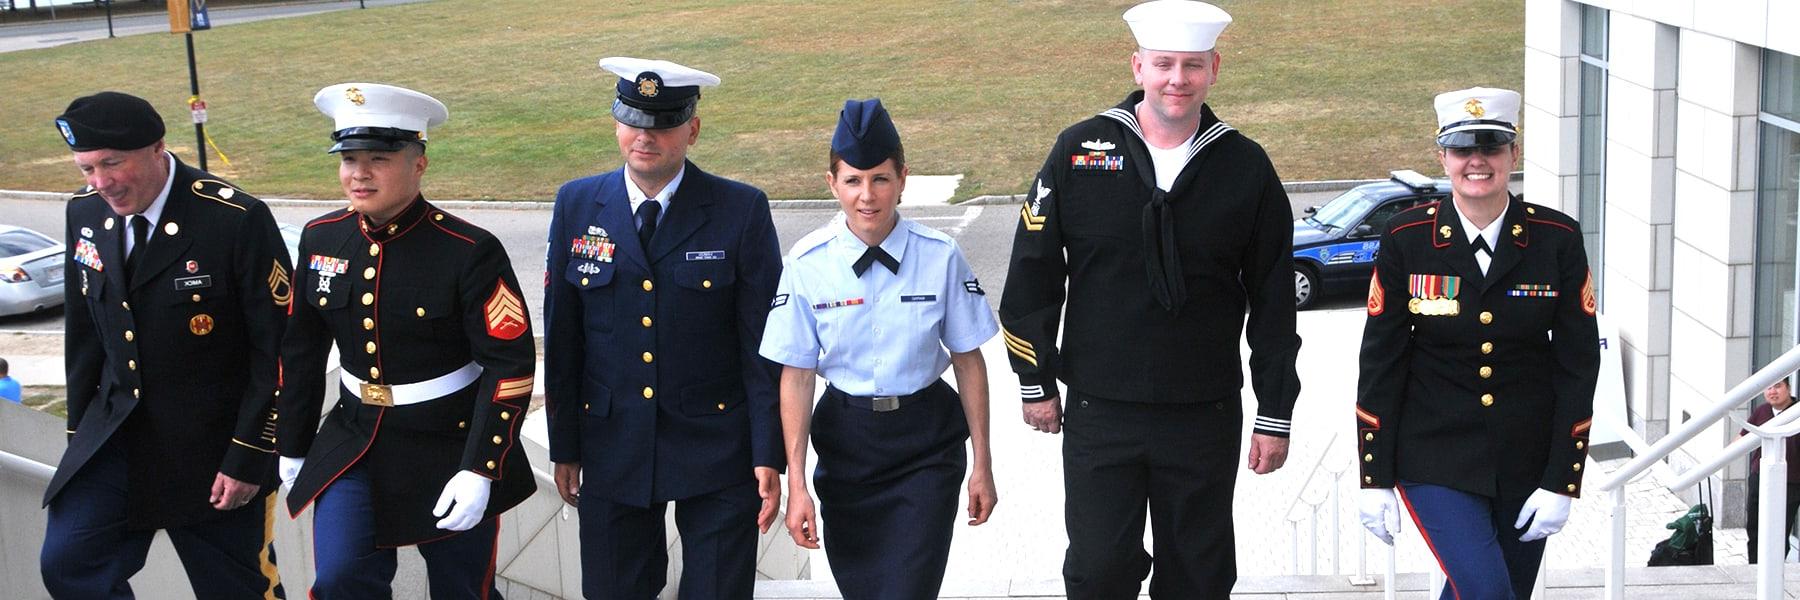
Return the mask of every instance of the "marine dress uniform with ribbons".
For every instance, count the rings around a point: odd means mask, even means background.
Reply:
[[[1063,565],[1070,598],[1116,598],[1134,595],[1155,564],[1152,594],[1160,598],[1225,597],[1236,579],[1235,536],[1229,518],[1241,456],[1243,363],[1239,347],[1247,328],[1250,378],[1256,400],[1253,433],[1286,439],[1300,385],[1294,365],[1301,341],[1295,330],[1291,210],[1279,177],[1263,148],[1218,118],[1210,106],[1202,105],[1196,134],[1173,152],[1149,146],[1134,112],[1146,95],[1139,89],[1118,104],[1060,133],[1022,207],[999,317],[1025,403],[1056,399],[1058,379],[1069,386],[1062,424],[1069,548]],[[1151,2],[1125,13],[1141,48],[1187,52],[1209,51],[1231,17],[1216,8],[1196,2]],[[1156,541],[1154,557],[1141,546],[1146,502]]]
[[[315,542],[319,571],[313,592],[318,597],[383,595],[395,569],[394,547],[416,545],[426,560],[433,598],[484,597],[491,592],[499,515],[529,497],[536,490],[532,470],[517,436],[532,394],[535,353],[529,318],[505,249],[492,234],[416,197],[395,217],[382,224],[349,209],[332,211],[309,222],[300,240],[298,287],[282,349],[285,369],[279,446],[282,457],[305,457],[286,499],[293,516],[315,503]],[[371,150],[392,152],[423,140],[427,118],[395,119],[437,102],[413,91],[372,84],[344,84],[323,89],[314,102],[339,124],[332,152]],[[479,526],[465,531],[440,530],[434,510],[449,482],[467,472],[493,482]],[[327,370],[341,366],[335,403],[321,421]],[[333,344],[339,349],[339,364],[327,363]]]
[[[69,444],[44,495],[50,514],[40,563],[46,589],[57,598],[129,597],[128,579],[142,567],[157,529],[167,531],[198,598],[278,597],[283,594],[275,568],[271,532],[274,498],[274,402],[283,311],[291,293],[288,257],[269,209],[259,200],[215,176],[186,165],[167,152],[152,157],[166,174],[158,198],[139,215],[118,215],[92,187],[77,192],[67,207],[65,333]],[[75,100],[57,122],[71,151],[142,150],[163,140],[163,120],[145,100],[124,94],[106,92]],[[208,500],[218,474],[261,487],[245,506],[219,511]]]
[[[1395,487],[1451,579],[1442,597],[1480,598],[1529,595],[1545,543],[1523,542],[1515,521],[1530,497],[1580,496],[1599,360],[1594,289],[1578,223],[1558,211],[1513,197],[1489,227],[1477,231],[1453,202],[1424,204],[1397,214],[1385,230],[1369,288],[1356,411],[1361,487],[1380,490]],[[1440,144],[1448,150],[1511,145],[1519,95],[1510,91],[1478,88],[1439,95]]]
[[[710,174],[685,161],[675,178],[652,197],[637,188],[624,168],[570,181],[558,191],[550,227],[546,286],[546,398],[552,463],[580,465],[581,553],[584,595],[591,598],[655,598],[667,584],[665,510],[672,501],[683,546],[682,598],[748,598],[754,585],[759,499],[754,467],[783,467],[773,365],[755,354],[780,271],[780,251],[766,196],[754,187]],[[627,127],[658,130],[679,127],[693,118],[701,87],[719,82],[713,75],[664,61],[608,57],[601,66],[620,76],[612,115]]]

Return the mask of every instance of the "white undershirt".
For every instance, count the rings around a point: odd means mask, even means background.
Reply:
[[[1482,273],[1486,275],[1492,261],[1491,253],[1497,251],[1497,244],[1504,219],[1504,209],[1485,229],[1477,229],[1458,206],[1456,210],[1469,244],[1472,244],[1478,235],[1486,240],[1489,252],[1475,252],[1475,257]],[[1452,202],[1453,208],[1456,203]]]
[[[1166,192],[1170,190],[1175,180],[1184,168],[1190,157],[1191,149],[1197,139],[1198,129],[1195,133],[1182,143],[1173,148],[1165,149],[1157,147],[1145,140],[1145,144],[1153,164],[1157,187]]]
[[[153,236],[172,188],[172,182],[175,170],[175,161],[172,154],[165,153],[164,157],[168,164],[168,173],[165,183],[156,199],[140,214],[146,219],[148,229],[145,236],[146,242]],[[126,256],[129,256],[135,247],[134,238],[132,234],[131,215],[124,215],[125,235],[124,240]]]

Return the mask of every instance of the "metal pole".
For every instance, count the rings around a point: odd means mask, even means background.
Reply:
[[[1784,596],[1783,585],[1787,518],[1781,513],[1785,510],[1787,479],[1787,463],[1785,455],[1786,438],[1764,435],[1762,441],[1761,480],[1759,516],[1759,534],[1758,597],[1764,600],[1779,600]]]
[[[1384,600],[1396,600],[1397,596],[1397,591],[1396,574],[1397,568],[1396,545],[1399,540],[1395,539],[1395,544],[1387,544],[1387,557],[1385,570],[1384,587]]]
[[[1341,556],[1341,506],[1340,502],[1342,486],[1342,471],[1333,480],[1330,496],[1332,517],[1331,521],[1332,575],[1343,575]]]
[[[194,41],[192,32],[185,33],[189,75],[190,73],[190,89],[193,96],[199,98],[200,91],[198,83]],[[198,162],[198,168],[203,171],[207,171],[207,150],[205,141],[204,124],[196,123],[195,127]]]
[[[1623,600],[1624,594],[1625,545],[1627,525],[1626,518],[1625,492],[1623,486],[1611,489],[1608,493],[1611,503],[1612,540],[1610,557],[1606,565],[1604,599],[1609,600]]]
[[[109,39],[117,37],[114,33],[113,21],[112,0],[104,0],[106,10],[108,30],[108,35]]]
[[[1310,546],[1308,561],[1308,575],[1318,575],[1319,539],[1319,507],[1315,505],[1307,518],[1309,533],[1308,542]]]

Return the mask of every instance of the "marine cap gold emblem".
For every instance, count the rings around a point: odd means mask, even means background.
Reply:
[[[656,80],[643,75],[638,82],[638,90],[639,94],[645,97],[656,97],[659,93],[659,88]]]
[[[1470,98],[1464,105],[1465,112],[1471,116],[1478,119],[1484,117],[1485,111],[1480,100],[1475,98]]]
[[[359,88],[355,87],[345,88],[345,96],[349,101],[358,106],[365,105],[366,99]]]

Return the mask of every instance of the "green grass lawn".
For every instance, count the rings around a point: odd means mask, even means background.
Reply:
[[[958,197],[1023,192],[1059,129],[1118,102],[1133,86],[1126,60],[1134,45],[1119,15],[1135,1],[1057,0],[755,1],[642,2],[441,0],[434,2],[236,25],[196,34],[202,90],[211,108],[208,132],[232,161],[228,168],[213,154],[211,168],[262,196],[340,198],[333,159],[324,154],[332,124],[309,101],[320,87],[349,80],[390,83],[428,92],[448,104],[452,119],[434,132],[426,194],[438,198],[547,199],[564,180],[613,168],[620,162],[608,109],[615,79],[595,66],[601,56],[622,55],[669,59],[716,73],[725,81],[701,100],[702,139],[691,155],[705,169],[757,185],[776,198],[827,198],[822,176],[830,134],[844,98],[880,96],[896,118],[915,174],[966,174]],[[1378,177],[1397,167],[1434,173],[1432,95],[1476,84],[1519,89],[1522,78],[1523,6],[1518,0],[1222,0],[1236,21],[1221,38],[1222,73],[1208,101],[1223,119],[1264,145],[1287,180]],[[195,146],[184,102],[189,97],[183,40],[162,33],[0,55],[0,189],[70,190],[81,183],[51,122],[71,98],[106,88],[150,97],[168,120],[171,146],[190,162]]]

